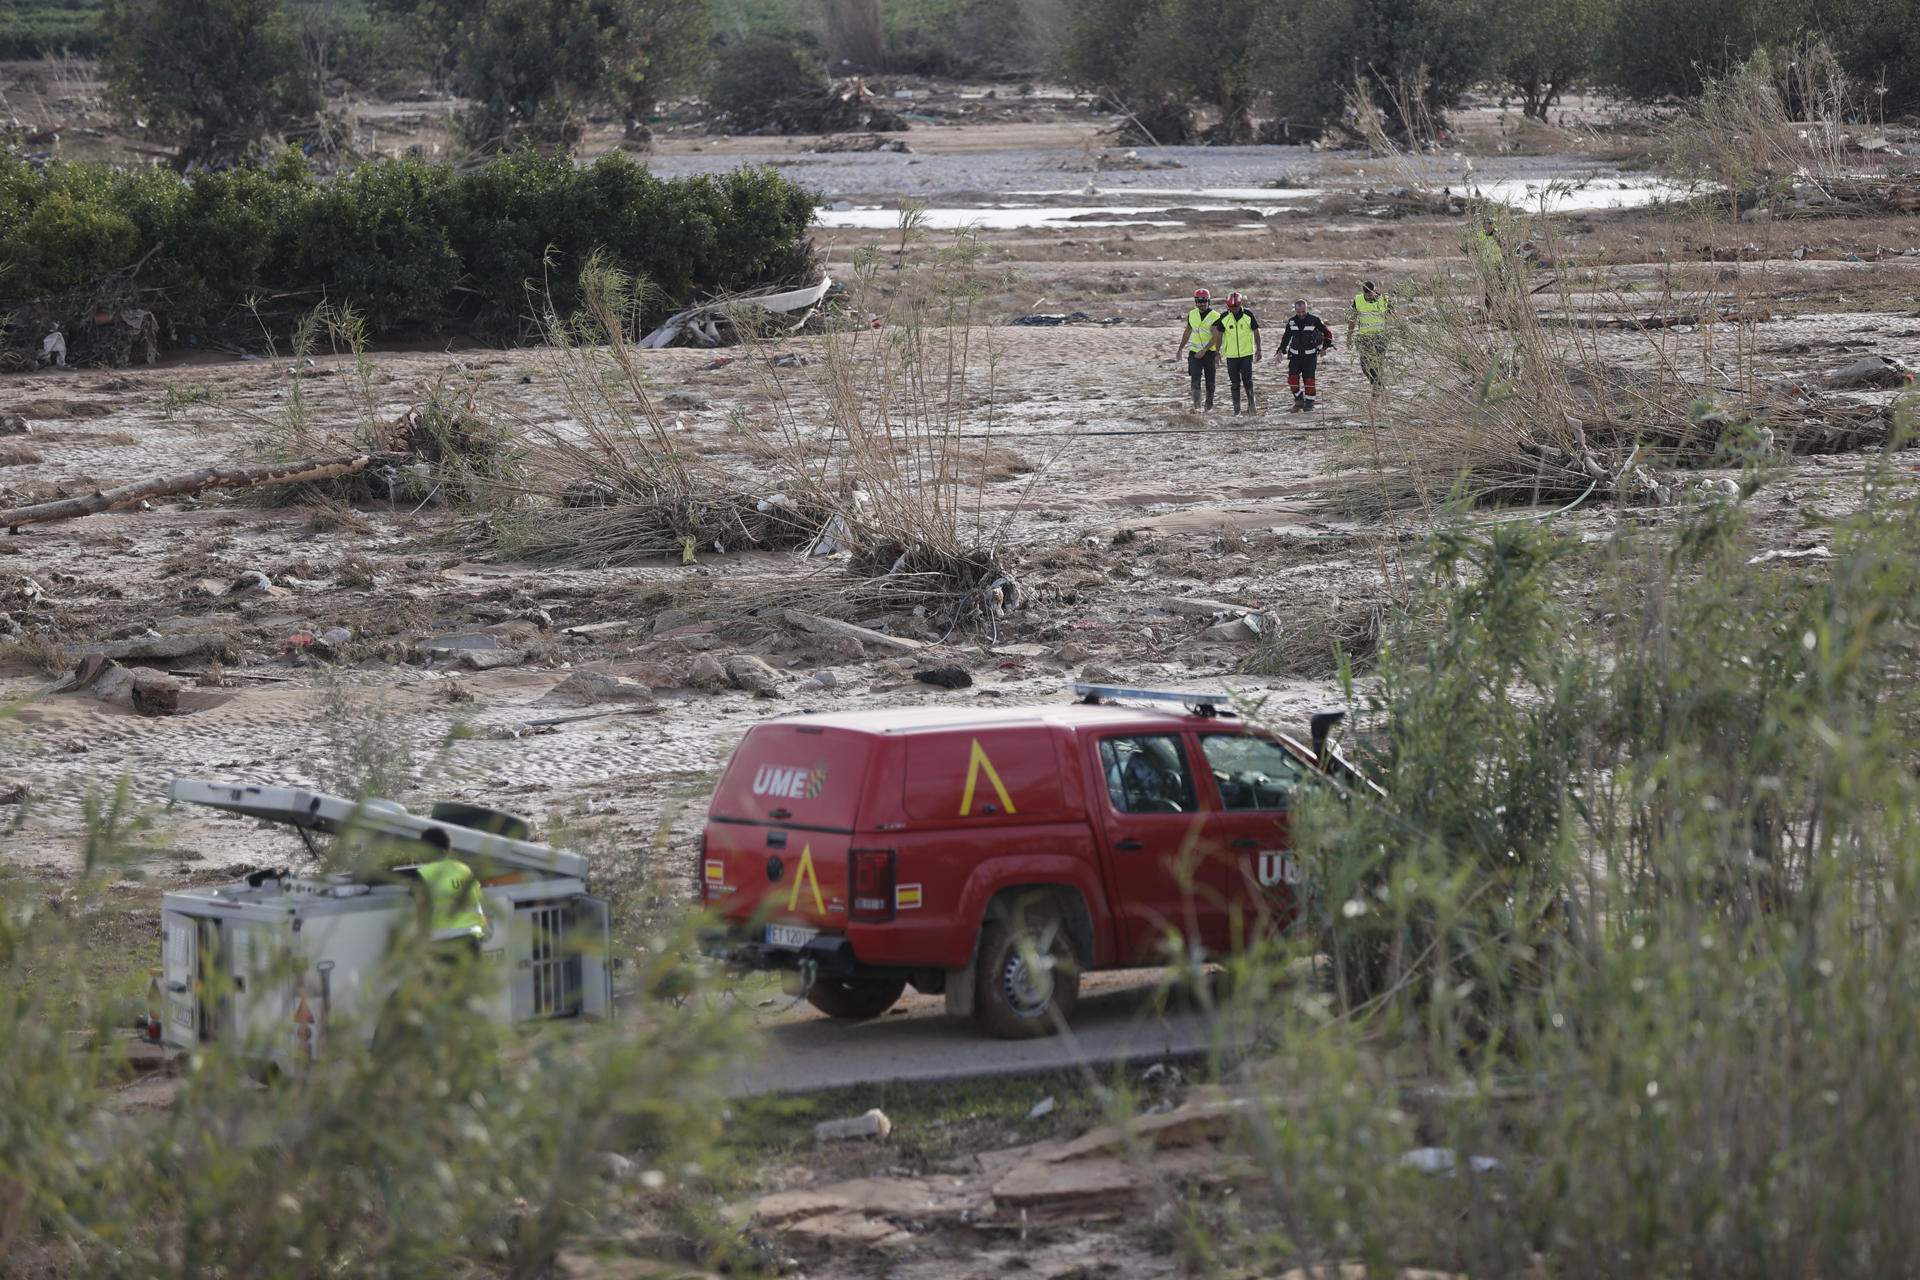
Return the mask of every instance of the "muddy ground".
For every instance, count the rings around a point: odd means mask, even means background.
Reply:
[[[401,500],[295,506],[214,494],[0,535],[0,691],[0,862],[58,891],[79,864],[88,795],[123,783],[147,806],[178,776],[322,787],[376,768],[406,778],[411,798],[453,796],[517,810],[590,850],[630,929],[642,930],[685,900],[703,801],[735,741],[760,718],[812,709],[1060,700],[1076,676],[1263,693],[1282,724],[1337,700],[1328,645],[1257,675],[1250,638],[1209,639],[1216,619],[1167,601],[1197,597],[1269,613],[1309,636],[1317,621],[1384,598],[1430,526],[1422,510],[1357,521],[1340,495],[1349,477],[1422,448],[1423,427],[1404,389],[1372,402],[1345,343],[1323,364],[1317,413],[1286,414],[1278,362],[1259,367],[1260,414],[1210,414],[1189,414],[1174,351],[1189,290],[1242,288],[1275,334],[1289,298],[1306,295],[1339,330],[1344,303],[1364,276],[1396,292],[1460,269],[1458,219],[1334,214],[1317,205],[1248,217],[1246,195],[1203,196],[1201,188],[1308,188],[1356,195],[1392,180],[1366,157],[1287,148],[1173,150],[1142,169],[1099,135],[1104,123],[1058,106],[1025,121],[920,125],[905,135],[913,154],[818,154],[819,140],[664,138],[656,165],[671,174],[768,159],[836,201],[893,206],[909,194],[949,208],[1074,204],[1185,209],[1166,225],[989,229],[970,349],[992,381],[977,380],[960,425],[990,438],[962,474],[979,528],[1022,582],[1025,603],[990,634],[883,607],[845,609],[846,558],[708,548],[620,568],[523,564],[470,542],[467,510]],[[365,379],[347,355],[181,358],[127,370],[52,371],[0,380],[0,416],[25,418],[30,434],[0,439],[0,506],[257,457],[265,439],[283,440],[296,389],[315,452],[454,385],[518,430],[575,431],[552,354],[536,350],[374,351]],[[1800,378],[1869,354],[1920,364],[1920,228],[1912,218],[1864,217],[1732,223],[1662,210],[1595,208],[1567,215],[1559,229],[1588,272],[1583,292],[1624,314],[1733,296],[1769,317],[1702,351],[1700,385]],[[676,443],[776,492],[788,480],[767,442],[783,412],[809,430],[823,422],[835,338],[802,337],[719,364],[704,350],[644,354]],[[164,888],[300,860],[299,844],[244,820],[165,811],[141,835],[104,944],[138,968],[159,945],[137,912]],[[150,716],[79,693],[42,693],[85,645],[157,635],[209,636],[205,651],[157,666],[187,682],[176,714]],[[1871,459],[1843,454],[1795,460],[1753,503],[1764,549],[1817,557],[1830,520],[1853,507]],[[1498,153],[1506,126],[1490,116],[1477,172],[1495,177],[1634,176],[1618,167],[1627,148],[1570,127],[1521,156]],[[929,645],[915,656],[819,638],[752,610],[776,589],[787,600],[817,589],[821,610]],[[643,705],[559,705],[548,695],[580,668],[633,677],[654,691]],[[1625,524],[1659,529],[1675,511],[1589,503],[1554,518],[1596,544]],[[701,659],[756,654],[776,671],[770,691],[705,687]],[[897,243],[885,229],[821,231],[828,271],[857,282],[856,255]],[[431,640],[459,635],[519,656],[490,670],[431,650]],[[1647,338],[1621,331],[1597,337],[1603,356],[1632,369]],[[769,1175],[768,1189],[800,1187],[848,1171],[829,1162]],[[944,691],[912,678],[927,664],[964,666],[972,687]],[[1031,312],[1086,313],[1086,323],[1028,329],[1009,322]],[[305,637],[347,629],[324,657]],[[1083,1238],[1061,1255],[1066,1274],[1088,1256]],[[1885,404],[1895,391],[1848,393],[1859,404]],[[818,362],[776,369],[770,357],[795,353]],[[1690,326],[1662,341],[1701,345]]]

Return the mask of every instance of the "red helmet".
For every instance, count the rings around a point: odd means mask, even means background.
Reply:
[[[1226,300],[1228,307],[1236,307],[1241,305],[1241,295],[1236,292],[1231,292]]]
[[[1200,288],[1195,290],[1193,296],[1196,301],[1207,301],[1210,297],[1210,292],[1205,288]]]

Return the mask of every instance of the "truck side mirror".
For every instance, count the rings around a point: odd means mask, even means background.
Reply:
[[[1344,710],[1317,712],[1310,718],[1310,731],[1313,750],[1318,764],[1324,771],[1327,767],[1330,760],[1328,739],[1332,729],[1346,718]]]

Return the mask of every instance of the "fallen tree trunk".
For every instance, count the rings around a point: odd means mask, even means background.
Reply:
[[[363,454],[248,466],[212,467],[174,476],[154,478],[108,490],[1,511],[0,524],[13,532],[23,525],[71,519],[125,508],[150,498],[194,494],[208,489],[308,483],[334,479],[363,470],[374,460],[374,455]]]

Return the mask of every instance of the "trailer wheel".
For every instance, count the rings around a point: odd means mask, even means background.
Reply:
[[[1070,1018],[1079,994],[1079,965],[1063,918],[1051,895],[1031,892],[995,908],[981,931],[975,1018],[987,1032],[1004,1039],[1031,1038],[1055,1033]]]
[[[817,1010],[836,1020],[863,1021],[881,1016],[900,999],[906,984],[905,978],[856,979],[818,978],[808,988],[807,999]]]

